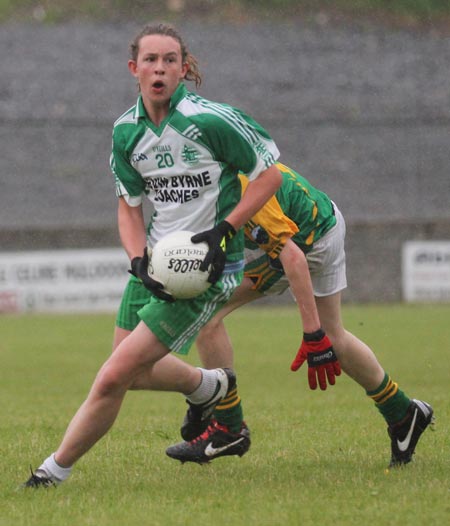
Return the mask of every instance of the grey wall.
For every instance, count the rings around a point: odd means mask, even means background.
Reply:
[[[348,226],[347,248],[349,288],[345,299],[353,301],[396,301],[400,299],[400,250],[404,239],[450,239],[450,39],[444,36],[398,31],[387,33],[379,29],[316,27],[297,23],[279,25],[257,24],[246,26],[181,24],[177,25],[199,61],[205,80],[199,92],[205,97],[239,106],[266,127],[279,145],[283,162],[295,168],[335,200],[343,212]],[[16,25],[0,26],[0,45],[3,52],[0,64],[0,135],[1,139],[0,250],[31,248],[118,244],[114,190],[108,166],[112,122],[136,100],[136,89],[126,67],[128,43],[141,24],[120,26],[68,25],[51,27]]]

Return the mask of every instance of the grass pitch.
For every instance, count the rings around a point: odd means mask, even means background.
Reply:
[[[181,396],[174,393],[129,393],[116,423],[111,432],[78,463],[70,480],[56,489],[23,491],[16,488],[27,478],[30,463],[35,468],[56,447],[71,417],[86,395],[97,370],[110,353],[114,316],[4,316],[0,318],[0,412],[1,479],[0,484],[0,526],[29,525],[161,526],[210,524],[219,525],[358,525],[362,524],[426,526],[450,524],[450,418],[448,353],[450,344],[450,306],[346,306],[343,313],[347,328],[371,345],[383,366],[410,397],[423,398],[433,405],[437,419],[434,432],[426,431],[418,445],[415,461],[402,469],[388,470],[389,446],[385,423],[359,386],[343,375],[326,391],[310,392],[304,368],[294,374],[288,369],[300,342],[301,328],[295,306],[244,308],[228,317],[227,325],[235,347],[239,388],[253,441],[249,453],[241,458],[220,458],[208,465],[180,464],[165,456],[166,446],[179,440],[179,426],[186,408]],[[198,355],[193,348],[187,360],[197,365]]]

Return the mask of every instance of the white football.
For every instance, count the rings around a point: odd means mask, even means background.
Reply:
[[[165,289],[178,299],[188,299],[196,297],[206,291],[211,284],[207,280],[209,275],[208,271],[200,271],[199,268],[208,251],[208,246],[206,242],[198,243],[191,243],[191,237],[196,233],[188,231],[178,231],[167,235],[157,242],[153,248],[148,269],[149,275],[153,275],[156,279],[164,284]]]

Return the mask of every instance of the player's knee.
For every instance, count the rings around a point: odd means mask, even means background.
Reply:
[[[332,344],[334,350],[339,360],[342,354],[345,354],[347,336],[346,335],[346,331],[339,328],[335,330],[331,330],[325,331]]]
[[[99,373],[96,379],[95,386],[97,394],[101,397],[113,395],[113,394],[125,391],[127,389],[127,385],[125,381],[124,375],[110,364],[105,364]]]
[[[197,339],[200,344],[207,343],[213,339],[218,329],[219,324],[222,322],[213,320],[212,318],[206,325],[202,327],[197,337]]]

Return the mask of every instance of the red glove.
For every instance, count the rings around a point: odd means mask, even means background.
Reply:
[[[321,328],[313,333],[304,333],[302,344],[291,366],[291,371],[297,371],[306,359],[308,363],[308,380],[310,388],[314,390],[317,388],[317,379],[321,390],[326,390],[327,386],[327,378],[330,385],[335,385],[335,376],[341,375],[341,368],[333,349],[331,342]]]

